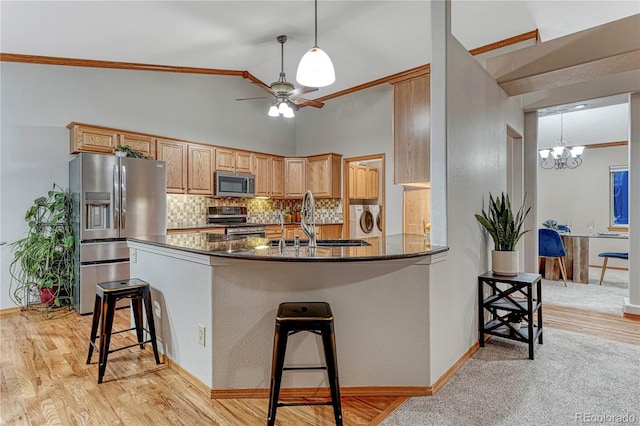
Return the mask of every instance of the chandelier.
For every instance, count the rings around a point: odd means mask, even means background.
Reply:
[[[556,141],[552,149],[543,149],[539,150],[540,160],[540,164],[543,169],[574,169],[578,167],[582,164],[582,154],[584,150],[585,146],[576,146],[572,147],[568,146],[568,142],[563,137],[563,114],[560,115],[560,139]]]

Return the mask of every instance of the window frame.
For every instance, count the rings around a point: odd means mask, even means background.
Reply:
[[[615,199],[614,182],[615,182],[614,175],[615,173],[624,172],[628,173],[629,169],[627,165],[617,165],[615,166],[609,166],[609,181],[610,179],[609,188],[609,225],[608,229],[611,231],[628,231],[629,224],[628,223],[628,211],[627,214],[627,224],[614,223],[614,203]],[[626,192],[627,205],[628,207],[628,199],[629,195],[628,191]]]

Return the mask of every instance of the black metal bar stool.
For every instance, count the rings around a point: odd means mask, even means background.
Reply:
[[[152,343],[156,363],[161,364],[158,352],[149,283],[136,278],[125,280],[104,282],[97,285],[87,363],[90,364],[94,349],[99,349],[99,368],[98,383],[102,383],[109,353],[129,348],[138,345],[143,349],[145,343]],[[131,303],[135,323],[135,327],[118,331],[112,333],[112,329],[117,301],[124,298],[129,298]],[[110,350],[109,347],[112,334],[116,334],[136,329],[137,343],[130,345]],[[144,299],[148,330],[143,328],[142,303]],[[100,323],[100,341],[97,347],[95,343],[97,336]],[[145,341],[143,331],[147,331],[150,335],[150,339]]]
[[[291,302],[280,304],[277,313],[274,338],[268,417],[267,425],[275,425],[276,411],[278,407],[287,406],[322,405],[332,405],[335,419],[336,425],[342,425],[342,415],[339,386],[333,315],[329,304],[324,302]],[[313,402],[283,403],[278,401],[282,376],[282,372],[288,370],[326,370],[331,393],[331,402]],[[284,367],[285,354],[288,336],[301,331],[307,331],[320,335],[322,339],[326,365],[317,367]]]

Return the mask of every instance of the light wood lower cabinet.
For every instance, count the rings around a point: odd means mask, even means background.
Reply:
[[[342,238],[342,224],[327,224],[323,225],[316,225],[316,240],[325,239],[338,239]],[[306,235],[302,229],[300,224],[286,224],[284,227],[284,239],[294,239],[295,235],[298,235],[300,239],[307,239]],[[276,239],[280,238],[280,225],[268,225],[266,228],[266,238],[272,239]]]
[[[160,139],[157,142],[157,159],[166,162],[167,178],[167,193],[181,193],[183,194],[187,192],[187,165],[188,151],[186,142],[175,141]]]

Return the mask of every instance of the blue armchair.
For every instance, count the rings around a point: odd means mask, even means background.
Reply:
[[[541,263],[543,258],[555,258],[558,262],[565,287],[567,286],[566,269],[565,259],[566,255],[566,251],[561,237],[558,232],[552,229],[541,228],[538,230],[539,242],[539,259]]]

